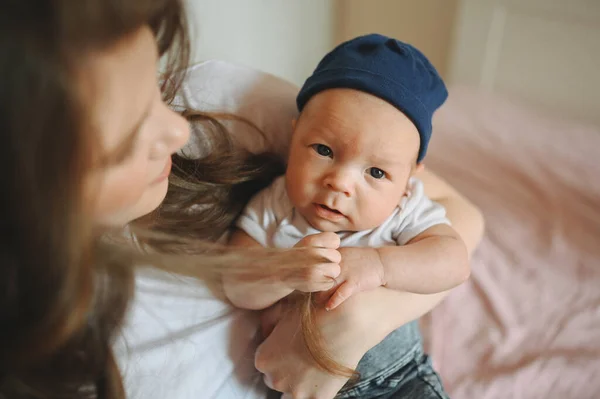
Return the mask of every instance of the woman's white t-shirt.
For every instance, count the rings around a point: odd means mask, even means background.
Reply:
[[[146,271],[139,273],[136,279],[135,298],[127,318],[124,331],[115,345],[115,349],[129,399],[174,398],[218,398],[227,399],[240,398],[244,399],[265,398],[266,390],[260,375],[254,368],[254,354],[257,344],[258,321],[255,313],[237,309],[216,298],[206,286],[197,280],[169,274],[159,271]]]
[[[254,369],[254,353],[258,343],[258,321],[256,313],[237,309],[216,297],[201,281],[156,271],[146,270],[137,274],[135,294],[122,333],[114,347],[129,399],[211,399],[245,399],[266,398],[266,390],[261,375]],[[247,118],[262,129],[264,136],[242,124],[229,126],[237,143],[253,151],[271,150],[286,155],[291,129],[291,121],[296,115],[294,100],[297,90],[295,86],[271,75],[238,65],[220,61],[210,61],[191,68],[177,103],[187,108],[208,111],[228,112]],[[203,153],[201,131],[196,131],[187,147],[188,153]]]

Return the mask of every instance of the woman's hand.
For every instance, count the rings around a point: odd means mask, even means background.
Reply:
[[[296,290],[305,292],[322,291],[329,291],[335,284],[335,279],[340,275],[340,267],[341,255],[338,249],[341,239],[334,233],[321,233],[305,237],[295,246],[303,249],[295,253],[296,267],[281,267],[275,272],[270,268],[268,273],[264,271],[264,264],[258,262],[255,269],[247,273],[233,274],[227,274],[223,276],[223,288],[227,298],[237,307],[255,310],[265,309]],[[258,248],[262,245],[255,240],[242,230],[235,230],[230,238],[229,245],[248,248]]]
[[[313,398],[332,399],[347,381],[347,377],[334,376],[319,369],[306,348],[300,326],[301,316],[297,302],[287,302],[283,301],[263,313],[263,325],[262,332],[269,337],[258,347],[255,357],[255,367],[264,374],[264,383],[272,389],[284,393],[283,398]],[[315,311],[315,320],[319,327],[327,349],[339,363],[352,368],[356,367],[359,361],[369,348],[378,342],[376,337],[371,344],[366,343],[360,323],[354,323],[352,319],[357,314],[346,310],[353,305],[350,299],[334,311],[328,312],[321,309]]]
[[[325,349],[338,362],[353,369],[367,351],[383,340],[387,335],[399,327],[425,314],[444,298],[447,293],[428,295],[422,295],[391,290],[384,287],[355,294],[333,311],[327,312],[322,306],[315,310],[315,323],[321,334],[325,343]],[[322,371],[310,356],[304,342],[300,324],[301,317],[298,303],[286,301],[263,313],[263,332],[267,339],[258,347],[255,358],[255,365],[264,375],[265,383],[272,388],[296,398],[332,398],[347,383],[347,378],[334,376]],[[327,299],[331,293],[323,293],[322,299]]]
[[[340,263],[342,257],[338,249],[340,245],[340,239],[338,235],[332,232],[323,232],[321,233],[306,236],[295,245],[295,248],[311,248],[315,251],[315,255],[322,257],[323,261],[310,265],[310,267],[303,269],[301,276],[292,275],[287,277],[287,285],[294,290],[306,292],[328,291],[336,284],[336,279],[341,273]]]

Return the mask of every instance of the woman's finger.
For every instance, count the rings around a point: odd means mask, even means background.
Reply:
[[[335,279],[339,277],[341,273],[341,268],[339,264],[337,263],[324,263],[320,265],[319,264],[318,270],[317,268],[319,276],[314,276],[316,277],[320,277],[320,278],[324,277],[332,279]]]
[[[314,251],[315,255],[320,256],[326,259],[330,262],[337,264],[341,262],[342,258],[341,254],[338,250],[334,249],[316,248],[311,251]]]
[[[331,278],[332,279],[323,279],[320,281],[312,281],[302,282],[304,281],[299,282],[295,285],[295,289],[301,292],[319,292],[328,291],[332,289],[336,284],[335,279]]]
[[[303,270],[301,274],[297,275],[297,280],[292,282],[291,286],[300,291],[305,292],[313,292],[329,290],[336,286],[337,282],[336,279],[341,273],[341,267],[336,263],[322,263],[320,264],[314,265],[314,267]]]

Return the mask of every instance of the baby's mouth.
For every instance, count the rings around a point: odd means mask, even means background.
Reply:
[[[338,221],[346,217],[343,213],[336,209],[331,208],[323,204],[315,203],[314,205],[317,216],[318,216],[324,219],[334,221]]]
[[[319,207],[328,211],[341,215],[344,215],[341,212],[335,209],[330,208],[323,204],[318,204]]]

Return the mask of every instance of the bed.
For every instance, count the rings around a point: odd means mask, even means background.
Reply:
[[[513,100],[463,87],[453,87],[448,101],[436,116],[428,165],[463,193],[483,211],[486,221],[485,237],[473,258],[471,280],[455,290],[425,321],[428,349],[453,398],[599,398],[600,392],[600,128],[555,117]]]
[[[586,0],[460,0],[450,66],[450,98],[437,115],[428,165],[457,188],[482,209],[486,220],[485,236],[473,258],[471,279],[456,290],[424,320],[428,348],[452,397],[460,399],[523,398],[600,398],[600,122],[598,108],[600,101],[600,2]]]

